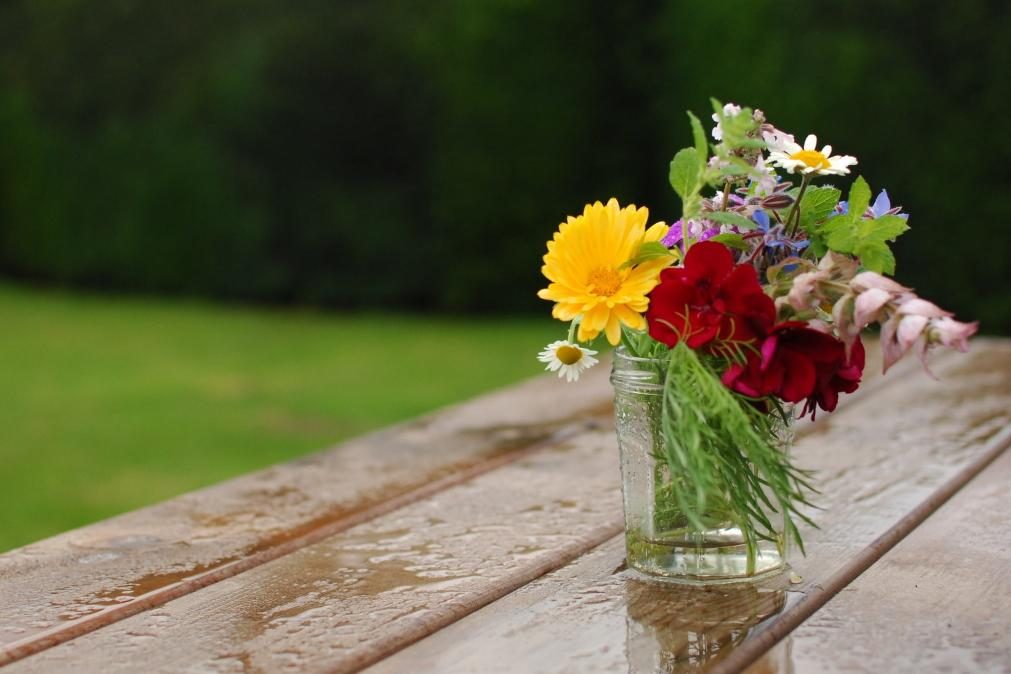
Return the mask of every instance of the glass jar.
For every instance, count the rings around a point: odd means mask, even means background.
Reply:
[[[776,540],[759,540],[755,549],[750,549],[740,529],[732,519],[726,495],[712,494],[707,497],[707,509],[701,516],[705,529],[694,527],[677,504],[675,490],[693,488],[689,475],[675,473],[664,459],[661,419],[666,362],[660,360],[632,357],[622,346],[614,352],[611,380],[615,390],[615,415],[621,467],[626,533],[627,564],[630,568],[653,579],[696,584],[726,583],[761,578],[780,572],[786,568],[787,544],[780,515],[769,520],[780,524]],[[790,426],[785,426],[779,435],[785,452],[792,437]]]

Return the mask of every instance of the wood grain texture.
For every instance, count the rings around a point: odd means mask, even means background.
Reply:
[[[986,673],[1011,672],[1011,520],[1008,516],[1008,489],[1011,484],[1011,451],[1002,456],[861,577],[793,633],[793,654],[798,672],[963,672]]]
[[[792,561],[800,581],[785,588],[770,587],[704,590],[655,586],[646,592],[629,572],[620,570],[624,552],[620,538],[373,666],[370,674],[387,674],[409,670],[429,672],[660,672],[700,671],[720,666],[720,661],[771,631],[779,620],[874,541],[986,449],[986,442],[1001,435],[1011,419],[1011,343],[979,342],[973,353],[949,358],[935,368],[942,382],[911,375],[860,399],[818,425],[794,447],[799,463],[819,469],[820,503],[826,510],[814,514],[822,529],[804,531],[809,556]],[[751,662],[752,671],[801,672],[792,665],[793,642],[789,637]],[[770,603],[782,611],[767,618]],[[1002,533],[1011,538],[1011,527],[1005,522]]]
[[[595,416],[609,416],[611,395],[606,366],[592,370],[580,386],[567,386],[556,378],[542,377],[343,444],[338,447],[36,543],[0,556],[0,664],[60,642],[230,576],[525,455],[530,449],[593,425]]]
[[[10,664],[5,672],[56,671],[101,672],[134,671],[140,662],[148,672],[354,671],[442,627],[575,558],[622,531],[620,488],[613,430],[606,428],[587,432],[349,530],[181,598]]]

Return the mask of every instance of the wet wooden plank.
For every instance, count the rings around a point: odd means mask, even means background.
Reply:
[[[385,656],[562,565],[622,531],[618,462],[612,428],[591,430],[347,531],[171,602],[10,664],[4,672],[55,671],[101,672],[134,671],[139,661],[150,672],[351,671]]]
[[[609,417],[611,394],[606,365],[592,370],[580,386],[567,386],[556,378],[545,376],[306,457],[0,555],[0,663],[31,653],[205,586],[435,492],[457,482],[517,459],[535,447],[593,425],[595,416]]]
[[[588,515],[596,521],[593,535],[540,559],[525,560],[520,571],[503,564],[496,548],[517,534],[529,536],[528,526],[502,526],[501,522],[527,521],[492,509],[500,506],[461,491],[455,507],[440,502],[450,491],[392,514],[410,518],[399,528],[422,532],[426,523],[408,513],[433,506],[437,512],[459,512],[462,518],[453,526],[472,528],[474,517],[489,517],[501,524],[492,534],[473,540],[473,549],[484,554],[492,553],[491,573],[455,588],[453,597],[426,595],[422,588],[394,598],[408,615],[390,614],[386,586],[363,598],[326,580],[340,571],[317,561],[335,555],[319,551],[336,545],[341,550],[361,548],[353,536],[369,535],[370,527],[354,530],[154,610],[23,661],[26,668],[59,670],[71,661],[97,671],[141,657],[154,663],[167,657],[166,669],[196,669],[225,672],[235,661],[234,653],[242,654],[241,661],[256,662],[268,670],[280,666],[279,653],[293,658],[304,671],[350,668],[372,661],[452,621],[533,578],[597,540],[620,529],[620,507],[617,502],[617,458],[611,431],[604,431],[575,442],[580,451],[591,451],[592,459],[577,457],[578,471],[566,463],[552,468],[540,467],[517,482],[542,486],[535,491],[542,499],[571,482],[582,483],[581,472],[591,465],[598,487],[614,495],[609,508]],[[297,628],[276,624],[254,634],[230,631],[237,624],[251,622],[248,606],[256,606],[260,621],[281,611],[302,621]],[[507,472],[524,466],[516,464],[483,476],[479,481],[517,480]],[[562,528],[570,530],[586,516],[578,507],[558,513],[569,522]],[[466,547],[439,562],[456,570],[457,559],[468,560]],[[450,532],[428,532],[441,547],[454,537]],[[535,522],[547,516],[535,503],[529,515]],[[385,518],[372,523],[376,527],[390,527]],[[184,655],[177,654],[179,642],[186,644]],[[158,635],[156,639],[133,638],[143,634]],[[326,588],[322,594],[313,595],[321,584]]]
[[[809,557],[792,560],[800,583],[702,590],[641,584],[620,567],[625,553],[620,538],[373,666],[369,674],[386,674],[400,671],[479,672],[613,672],[696,671],[719,667],[722,661],[752,644],[766,641],[780,622],[869,547],[881,534],[900,524],[905,516],[982,455],[1007,444],[1011,407],[1011,342],[980,341],[971,354],[952,357],[936,367],[940,383],[913,374],[829,416],[795,447],[799,463],[819,469],[820,503],[826,510],[815,515],[822,529],[805,531]],[[767,650],[766,644],[747,660],[755,671],[807,671],[793,668],[791,637]],[[884,626],[880,638],[891,638]]]
[[[1011,521],[1008,517],[1008,487],[1011,483],[1011,450],[1006,452],[882,559],[793,633],[793,655],[797,671],[838,672],[1009,672],[1011,666]]]

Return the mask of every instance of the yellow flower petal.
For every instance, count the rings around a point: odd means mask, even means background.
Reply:
[[[547,246],[542,273],[552,283],[537,293],[540,298],[556,302],[551,315],[560,320],[569,321],[581,317],[578,334],[579,341],[592,340],[603,330],[612,344],[619,343],[621,323],[637,329],[645,329],[645,322],[641,315],[648,306],[647,294],[658,284],[660,271],[672,262],[674,258],[651,261],[632,268],[624,266],[625,262],[635,256],[644,242],[661,240],[668,230],[667,225],[658,222],[647,229],[648,209],[632,205],[622,208],[613,197],[604,204],[599,201],[585,206],[581,216],[569,217],[560,226]]]

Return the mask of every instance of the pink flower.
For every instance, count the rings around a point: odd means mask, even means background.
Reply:
[[[952,314],[938,307],[935,304],[912,295],[907,298],[900,299],[899,304],[898,313],[904,315],[932,318],[950,317]]]
[[[875,287],[861,292],[856,298],[854,310],[854,324],[861,330],[871,323],[878,321],[886,304],[892,299],[892,294],[884,289]]]
[[[946,316],[932,322],[928,337],[930,341],[936,341],[947,347],[956,349],[961,352],[968,352],[968,339],[978,331],[978,322],[963,323]]]
[[[819,304],[819,298],[816,292],[818,282],[830,279],[827,271],[815,271],[798,274],[793,280],[792,286],[787,296],[789,303],[795,310],[802,311],[815,307]]]
[[[859,292],[874,288],[883,290],[897,294],[905,293],[911,290],[886,277],[875,272],[865,271],[854,276],[850,282],[850,286],[855,290]]]

